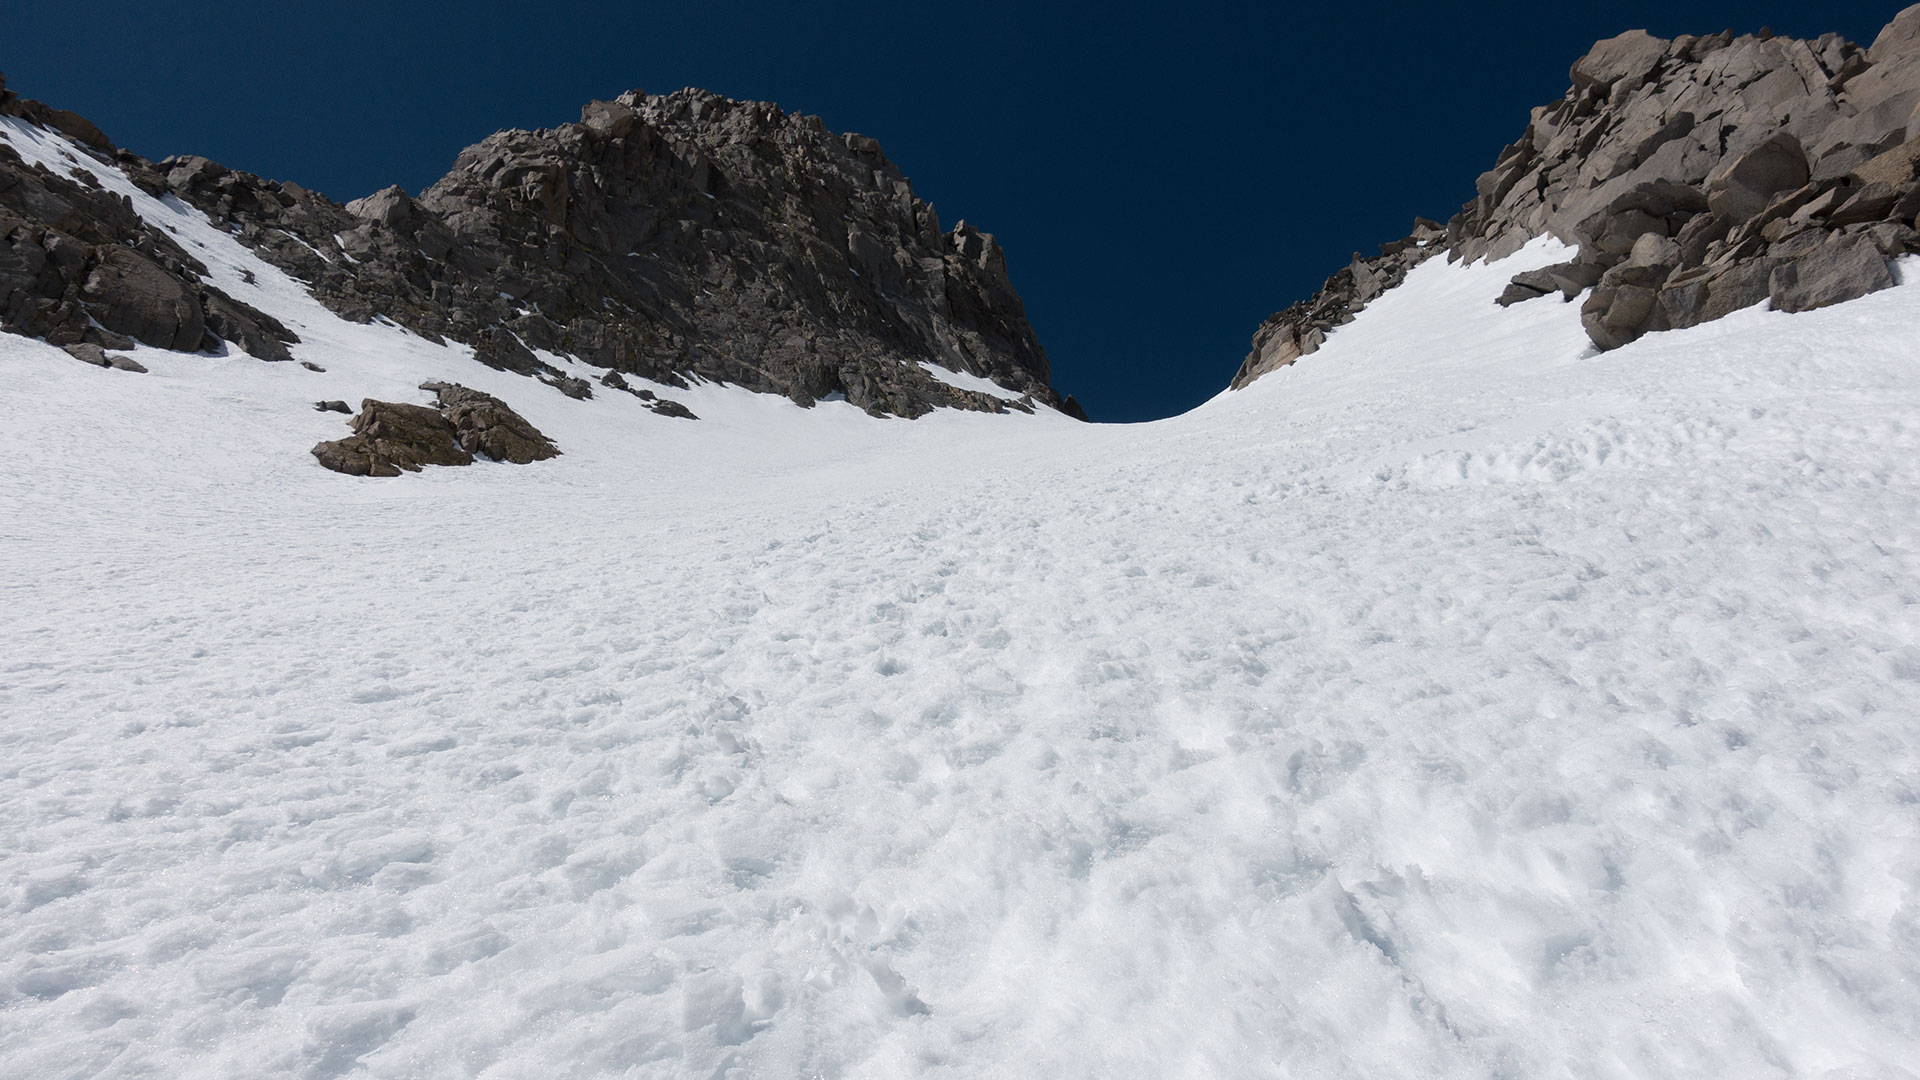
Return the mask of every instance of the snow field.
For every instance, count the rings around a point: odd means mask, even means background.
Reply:
[[[234,293],[290,322],[326,371],[139,350],[150,376],[88,368],[41,344],[0,336],[0,750],[0,1077],[844,1076],[1907,1077],[1920,1054],[1920,726],[1915,725],[1920,287],[1793,317],[1757,311],[1590,357],[1572,305],[1490,303],[1514,271],[1561,257],[1545,241],[1494,267],[1424,266],[1303,362],[1175,420],[1125,427],[948,413],[905,423],[708,387],[673,392],[704,419],[675,422],[612,392],[584,404],[387,327],[344,325],[184,207],[149,202]],[[565,456],[527,468],[484,463],[376,482],[323,472],[305,450],[346,430],[314,398],[421,400],[420,380],[449,377],[500,395],[558,441]],[[9,143],[53,155],[60,146],[16,125]]]

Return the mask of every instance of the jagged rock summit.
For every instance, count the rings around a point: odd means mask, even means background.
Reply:
[[[427,338],[468,343],[483,363],[537,377],[578,398],[593,388],[540,356],[543,351],[609,369],[603,384],[626,391],[623,373],[677,386],[701,378],[784,395],[805,406],[837,395],[876,415],[918,416],[938,407],[984,410],[1079,409],[1049,386],[1049,364],[1008,277],[1004,252],[993,238],[962,221],[947,229],[871,137],[830,132],[820,118],[695,90],[653,96],[636,91],[585,106],[579,122],[536,131],[502,131],[461,153],[448,175],[415,198],[395,186],[343,205],[293,183],[267,180],[194,156],[150,162],[116,147],[85,119],[7,94],[0,83],[0,111],[63,132],[153,194],[176,196],[202,210],[271,263],[301,279],[328,308],[356,322],[385,318]],[[204,268],[114,197],[88,188],[84,178],[29,166],[0,146],[0,324],[17,333],[118,348],[134,340],[169,349],[209,349],[231,340],[262,359],[290,359],[291,331],[202,283]],[[926,365],[992,380],[1005,395],[961,388]],[[654,411],[691,418],[684,406],[660,400]]]
[[[1342,269],[1313,298],[1273,315],[1262,325],[1233,384],[1237,388],[1316,349],[1324,337],[1424,260],[1444,250],[1452,260],[1498,259],[1545,234],[1579,247],[1573,261],[1515,276],[1503,305],[1555,294],[1570,300],[1584,294],[1582,324],[1598,349],[1617,348],[1649,332],[1697,325],[1763,301],[1784,312],[1808,310],[1860,296],[1895,283],[1887,260],[1920,248],[1913,220],[1920,205],[1920,4],[1900,12],[1866,49],[1832,34],[1810,41],[1730,32],[1665,40],[1636,29],[1599,43],[1570,69],[1571,86],[1559,103],[1534,109],[1529,127],[1476,182],[1477,196],[1444,226],[1420,221],[1412,235]]]

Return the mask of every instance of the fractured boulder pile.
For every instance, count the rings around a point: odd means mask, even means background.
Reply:
[[[1450,220],[1440,243],[1420,234],[1341,273],[1398,273],[1440,251],[1468,262],[1505,257],[1538,235],[1552,235],[1579,248],[1573,261],[1517,275],[1498,302],[1509,305],[1556,293],[1568,301],[1583,294],[1582,325],[1597,348],[1614,349],[1650,332],[1697,325],[1764,301],[1781,311],[1805,311],[1862,296],[1895,283],[1887,260],[1920,248],[1920,21],[1920,4],[1899,13],[1866,49],[1831,34],[1811,41],[1727,33],[1665,40],[1636,30],[1599,43],[1571,69],[1571,87],[1561,102],[1535,109],[1526,131],[1476,183],[1477,197]],[[1348,320],[1371,296],[1343,287],[1338,274],[1319,298],[1276,315],[1261,327],[1235,386],[1293,359],[1273,343],[1293,335],[1300,355],[1316,348],[1325,328]]]
[[[352,422],[353,434],[344,439],[321,442],[311,452],[323,467],[349,475],[391,477],[429,465],[469,465],[478,454],[497,461],[525,464],[554,457],[561,452],[548,438],[496,397],[457,384],[430,381],[420,386],[436,395],[437,407],[365,399]]]

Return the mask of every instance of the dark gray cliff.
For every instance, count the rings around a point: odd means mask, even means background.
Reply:
[[[1920,204],[1920,4],[1899,13],[1866,50],[1833,34],[1811,41],[1729,33],[1664,40],[1636,30],[1599,43],[1571,69],[1572,85],[1560,102],[1535,109],[1526,131],[1476,183],[1477,196],[1441,229],[1431,223],[1331,277],[1319,295],[1267,319],[1233,383],[1236,389],[1306,353],[1419,262],[1440,252],[1468,261],[1502,258],[1541,234],[1579,246],[1571,262],[1517,276],[1500,302],[1507,305],[1549,295],[1584,299],[1581,321],[1597,348],[1614,349],[1648,332],[1696,325],[1766,300],[1777,310],[1800,311],[1844,301],[1894,284],[1887,260],[1920,249],[1913,221]]]
[[[632,93],[583,108],[581,122],[541,131],[503,131],[462,152],[449,174],[415,199],[395,187],[342,206],[295,184],[270,181],[193,156],[150,163],[118,150],[81,118],[15,98],[14,113],[85,141],[150,193],[175,195],[201,209],[272,263],[303,281],[332,311],[359,322],[382,316],[428,338],[471,344],[481,362],[541,378],[578,397],[592,390],[536,357],[543,349],[613,370],[605,385],[626,390],[621,372],[679,386],[696,377],[784,395],[805,406],[835,394],[872,413],[915,417],[939,406],[990,411],[1046,405],[1079,412],[1049,386],[1049,364],[1008,277],[1004,252],[991,236],[960,222],[948,230],[872,138],[830,133],[819,118],[689,90],[661,96]],[[1016,401],[951,386],[924,370],[922,362],[991,379]],[[116,241],[140,231],[130,212],[101,206],[81,216],[116,219]],[[6,328],[44,337],[47,317],[6,318]],[[181,282],[198,278],[182,252],[168,251]],[[194,345],[175,333],[165,347]],[[55,282],[28,290],[43,299]]]

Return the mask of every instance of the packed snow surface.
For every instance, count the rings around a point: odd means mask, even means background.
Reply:
[[[184,206],[150,199],[87,162],[199,255],[221,286],[296,326],[296,355],[328,369],[138,350],[148,376],[89,368],[40,343],[0,336],[0,1077],[1687,1077],[1912,1078],[1920,1046],[1920,284],[1806,315],[1754,311],[1591,356],[1572,304],[1491,302],[1514,271],[1559,257],[1545,241],[1493,267],[1427,263],[1304,361],[1174,420],[1128,427],[944,412],[910,423],[706,386],[675,392],[702,420],[664,419],[610,390],[584,404],[383,325],[345,325]],[[347,430],[316,398],[425,400],[420,380],[449,377],[500,395],[560,443],[564,457],[369,480],[324,472],[306,450]],[[9,144],[46,158],[60,146],[17,125]]]

